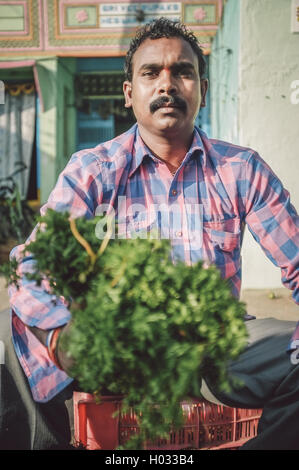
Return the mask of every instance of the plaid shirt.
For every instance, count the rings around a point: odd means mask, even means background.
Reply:
[[[75,153],[59,177],[58,181],[47,202],[40,211],[43,215],[48,207],[60,211],[69,211],[75,216],[93,217],[99,205],[104,204],[106,208],[115,210],[117,216],[120,212],[120,200],[126,204],[126,215],[119,222],[136,230],[146,227],[148,220],[138,208],[143,207],[154,216],[152,220],[160,220],[158,227],[165,231],[165,219],[153,213],[157,207],[174,210],[173,224],[169,232],[171,238],[173,260],[180,258],[189,264],[201,259],[216,264],[224,278],[229,279],[233,294],[239,296],[241,284],[241,259],[240,255],[243,231],[245,223],[270,260],[281,269],[283,284],[293,291],[294,302],[299,303],[299,253],[298,216],[290,201],[289,194],[265,162],[251,149],[208,138],[202,131],[196,128],[191,146],[175,175],[171,174],[165,163],[153,156],[140,137],[136,124],[131,129],[119,137],[90,149]],[[70,313],[63,298],[53,298],[46,283],[40,287],[25,278],[32,268],[34,261],[29,255],[21,264],[22,283],[19,291],[12,287],[9,291],[12,310],[12,325],[14,345],[21,364],[28,378],[34,399],[39,402],[47,402],[73,380],[62,371],[57,369],[49,358],[46,349],[25,326],[35,326],[46,330],[63,325],[70,320]],[[201,208],[202,224],[197,236],[189,237],[198,204]],[[11,256],[19,257],[24,247],[20,245],[12,251]],[[299,338],[299,323],[294,334],[292,340]],[[187,205],[191,208],[188,214],[185,209]]]

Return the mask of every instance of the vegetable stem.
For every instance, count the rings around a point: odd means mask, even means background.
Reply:
[[[113,216],[107,216],[107,231],[103,240],[97,253],[94,253],[90,245],[86,239],[80,234],[76,226],[75,219],[69,218],[70,228],[73,235],[76,239],[84,248],[88,254],[90,258],[91,262],[91,269],[88,271],[92,270],[98,257],[103,254],[109,242],[113,232],[112,225]]]
[[[105,250],[109,242],[113,232],[112,226],[113,216],[109,215],[111,216],[107,216],[107,231],[100,247],[98,253],[98,255],[101,255]]]
[[[84,237],[80,235],[76,226],[75,219],[70,218],[69,221],[71,230],[73,235],[79,243],[83,246],[90,257],[92,266],[94,265],[97,258],[97,256],[93,251],[90,245]]]

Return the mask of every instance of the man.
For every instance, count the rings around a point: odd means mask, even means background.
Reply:
[[[42,212],[50,207],[60,210],[67,210],[76,216],[93,217],[101,204],[114,210],[119,219],[123,216],[119,201],[126,201],[126,223],[137,230],[144,219],[131,208],[139,204],[148,213],[158,207],[166,207],[173,212],[173,224],[162,226],[157,212],[154,219],[161,230],[167,229],[172,242],[173,260],[182,259],[187,263],[195,263],[199,258],[216,264],[225,278],[229,279],[233,294],[239,295],[241,280],[241,267],[240,254],[243,229],[245,223],[270,259],[282,269],[282,282],[293,291],[294,302],[299,303],[298,244],[298,216],[291,204],[288,194],[271,170],[255,151],[223,142],[211,140],[199,129],[194,128],[194,121],[200,107],[205,105],[207,84],[203,54],[194,36],[181,25],[162,18],[143,28],[132,42],[127,57],[125,66],[127,78],[124,84],[125,106],[133,108],[138,123],[126,133],[111,141],[74,155],[60,176],[58,182]],[[235,407],[264,408],[258,436],[243,447],[250,449],[299,449],[299,369],[293,355],[287,354],[287,350],[294,349],[299,332],[294,322],[283,322],[272,319],[252,320],[246,322],[250,337],[248,348],[235,363],[230,365],[230,374],[242,378],[244,385],[226,395],[214,388],[212,374],[203,383],[202,390],[207,398]],[[52,337],[66,334],[70,324],[70,314],[64,299],[53,299],[45,284],[39,288],[26,280],[26,272],[30,271],[33,261],[29,256],[22,264],[23,284],[18,291],[11,288],[10,295],[14,343],[19,360],[28,379],[34,401],[46,409],[71,387],[72,380],[67,373],[72,360],[58,348],[51,349]],[[190,221],[196,214],[193,210],[200,205],[202,219],[201,232],[190,237]],[[16,248],[12,255],[19,256],[22,246]],[[51,445],[59,440],[53,431]],[[176,221],[187,220],[178,227]],[[192,214],[185,210],[188,204]]]

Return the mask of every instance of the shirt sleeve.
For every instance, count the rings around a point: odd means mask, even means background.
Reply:
[[[244,204],[245,208],[245,220],[251,233],[255,239],[260,245],[267,256],[273,263],[281,269],[281,276],[283,285],[291,290],[295,303],[299,304],[299,229],[299,218],[297,213],[291,202],[289,193],[283,186],[281,182],[268,165],[262,159],[257,153],[253,153],[248,160],[246,169],[245,182],[246,187]]]
[[[18,272],[21,278],[19,289],[17,289],[13,286],[9,288],[10,306],[22,322],[29,326],[34,326],[44,329],[48,329],[57,327],[67,323],[70,318],[70,314],[65,301],[62,297],[58,298],[52,295],[49,291],[49,287],[46,280],[42,282],[41,286],[37,286],[34,281],[30,281],[26,278],[26,274],[32,272],[35,261],[30,255],[26,257],[22,260],[22,254],[27,243],[34,240],[37,227],[36,227],[25,243],[15,247],[12,251],[10,257],[14,257],[19,260],[21,260]],[[40,209],[43,216],[49,208],[62,212],[67,211],[76,217],[84,217],[89,218],[93,217],[98,193],[95,196],[95,185],[90,167],[96,163],[87,158],[88,163],[82,164],[82,160],[78,154],[74,154],[66,167],[59,177],[56,185],[49,197],[48,202]]]
[[[21,278],[19,289],[13,286],[9,287],[9,294],[12,317],[12,338],[18,358],[28,380],[34,400],[38,402],[47,402],[68,385],[73,380],[54,365],[50,359],[47,350],[34,336],[27,326],[35,326],[45,330],[55,328],[66,324],[70,319],[71,315],[64,297],[57,297],[51,294],[48,281],[44,280],[39,287],[34,281],[27,280],[26,274],[32,272],[35,261],[30,254],[24,258],[22,254],[26,244],[35,239],[36,227],[26,242],[14,248],[11,253],[11,258],[16,257],[20,262],[18,272]],[[43,216],[47,209],[51,208],[58,211],[68,211],[75,217],[84,217],[89,218],[93,217],[96,207],[100,202],[102,195],[101,176],[96,157],[92,155],[83,155],[79,153],[73,156],[63,172],[59,176],[57,183],[50,196],[47,203],[40,209]]]

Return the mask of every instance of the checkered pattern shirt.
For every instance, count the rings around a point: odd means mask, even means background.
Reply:
[[[243,229],[245,224],[270,260],[281,269],[283,284],[293,291],[293,300],[299,304],[299,252],[298,216],[290,201],[290,197],[280,181],[257,153],[250,149],[217,140],[210,139],[200,130],[195,128],[192,144],[174,177],[164,162],[153,156],[140,137],[137,124],[128,131],[115,139],[90,149],[75,153],[60,175],[58,181],[47,202],[40,211],[43,215],[48,207],[60,211],[68,211],[75,216],[93,217],[99,205],[120,214],[120,201],[125,201],[127,212],[121,216],[120,227],[128,225],[135,230],[146,227],[148,220],[138,208],[146,208],[161,230],[167,230],[171,239],[173,261],[180,258],[190,265],[202,259],[217,266],[223,277],[229,280],[234,295],[239,296],[241,284],[241,249]],[[35,261],[29,256],[22,260],[20,267],[22,282],[18,291],[13,286],[9,289],[12,317],[13,340],[18,357],[28,379],[34,399],[39,402],[47,402],[73,380],[52,363],[45,348],[25,326],[35,326],[47,330],[63,325],[69,321],[70,313],[64,298],[53,298],[46,282],[40,287],[26,278],[26,273],[31,271]],[[165,226],[165,217],[154,213],[157,207],[172,210],[174,222],[170,228]],[[201,206],[202,225],[197,237],[191,225],[196,226],[196,209]],[[20,258],[24,245],[13,248],[11,256]],[[299,323],[289,345],[299,338]],[[189,205],[189,211],[184,210]]]

